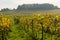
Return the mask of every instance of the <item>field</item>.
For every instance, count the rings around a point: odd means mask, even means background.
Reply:
[[[60,15],[57,11],[56,13],[52,12],[40,12],[42,13],[37,12],[32,14],[25,13],[27,14],[19,14],[15,13],[14,15],[14,12],[7,12],[12,14],[3,14],[6,12],[2,13],[4,12],[0,12],[0,40],[60,40]],[[58,14],[57,15],[57,13],[58,13]]]

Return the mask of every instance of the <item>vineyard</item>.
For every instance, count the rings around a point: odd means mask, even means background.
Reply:
[[[49,14],[43,15],[44,14],[39,14],[25,15],[17,15],[19,16],[15,15],[17,16],[12,15],[14,16],[9,16],[2,14],[0,14],[0,40],[60,40],[60,15]]]

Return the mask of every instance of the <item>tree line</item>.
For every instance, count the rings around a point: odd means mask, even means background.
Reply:
[[[15,8],[11,10],[22,11],[26,11],[24,10],[29,11],[36,11],[43,10],[47,10],[58,9],[58,7],[53,5],[54,4],[50,4],[47,3],[43,4],[28,4],[18,5],[17,9],[16,10]],[[10,11],[10,9],[8,8],[5,8],[1,9],[1,11]]]

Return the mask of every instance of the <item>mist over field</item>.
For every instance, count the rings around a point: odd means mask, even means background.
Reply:
[[[42,4],[28,4],[18,5],[16,10],[14,7],[12,10],[8,8],[5,8],[1,9],[0,13],[1,11],[2,13],[6,14],[4,13],[9,14],[15,14],[13,13],[18,14],[30,14],[43,12],[47,11],[48,12],[55,12],[56,10],[59,15],[59,12],[60,8],[59,7],[52,4],[46,3]],[[53,13],[53,14],[54,14],[55,13]]]

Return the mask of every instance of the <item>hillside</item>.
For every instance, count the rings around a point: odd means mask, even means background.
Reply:
[[[17,9],[13,9],[14,12],[14,10],[19,11],[42,11],[49,10],[60,9],[56,6],[55,6],[52,4],[44,3],[46,4],[28,4],[18,5]],[[4,8],[2,9],[0,10],[2,11],[12,11],[8,8]]]

